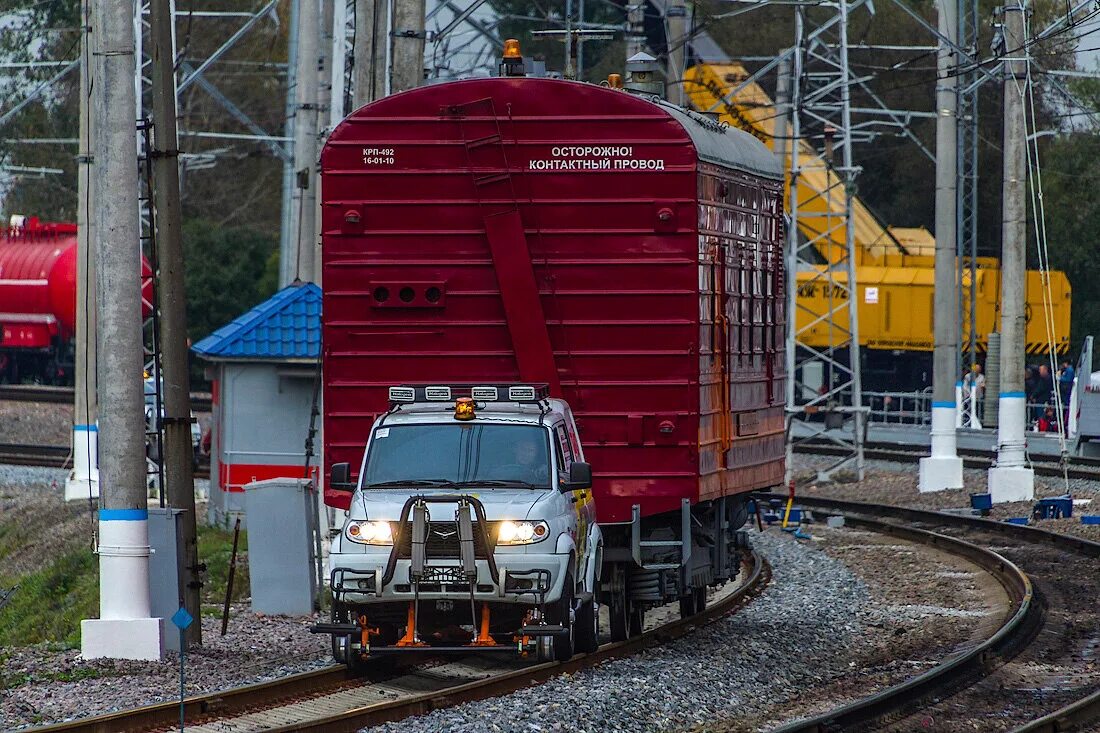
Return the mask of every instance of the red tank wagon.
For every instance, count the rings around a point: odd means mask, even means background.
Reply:
[[[784,464],[784,295],[782,193],[780,168],[764,145],[749,135],[663,102],[600,86],[557,80],[507,77],[464,81],[424,87],[376,101],[352,114],[333,132],[322,154],[324,329],[324,433],[326,466],[345,461],[358,468],[370,422],[388,408],[387,387],[394,384],[543,382],[572,406],[592,471],[598,518],[606,536],[605,579],[620,598],[628,585],[637,610],[651,595],[654,575],[681,566],[681,589],[729,577],[746,514],[744,493],[782,483]],[[327,491],[329,504],[347,507],[349,494]]]
[[[47,383],[71,384],[74,357],[73,346],[76,324],[77,225],[69,223],[46,223],[30,217],[0,231],[0,377],[7,381],[16,382],[31,379]],[[151,310],[152,287],[150,265],[143,259],[143,316],[147,317]]]
[[[35,217],[21,225],[5,228],[0,234],[0,371],[12,382],[28,376],[50,382],[68,379],[72,360],[70,343],[75,331],[76,226],[71,224],[40,223]]]

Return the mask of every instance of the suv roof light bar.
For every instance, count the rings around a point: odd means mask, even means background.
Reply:
[[[518,384],[434,385],[416,386],[412,385],[390,386],[389,391],[390,405],[431,402],[451,402],[459,398],[468,397],[478,402],[538,403],[549,398],[549,386],[543,382],[534,384]]]

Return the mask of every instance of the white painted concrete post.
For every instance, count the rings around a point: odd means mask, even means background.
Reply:
[[[79,501],[99,498],[98,439],[98,429],[96,424],[73,424],[73,468],[65,484],[65,501]]]
[[[998,410],[998,453],[996,464],[988,473],[989,491],[994,504],[1034,499],[1034,471],[1026,465],[1026,396],[1024,390],[1023,369],[1025,354],[1025,320],[1024,285],[1026,274],[1026,123],[1023,93],[1028,83],[1026,71],[1028,54],[1024,31],[1027,9],[1021,1],[1003,7],[1005,57],[1003,171],[1003,222],[1002,231],[1000,392]]]
[[[163,619],[150,617],[148,515],[145,481],[143,382],[142,376],[140,246],[138,219],[138,191],[134,77],[136,44],[131,0],[93,0],[97,75],[93,85],[96,176],[95,249],[98,320],[98,387],[101,391],[99,421],[103,428],[99,518],[100,618],[81,621],[81,655],[88,659],[101,658],[156,660],[163,658]]]
[[[938,54],[936,164],[935,240],[934,279],[935,290],[934,313],[934,361],[931,441],[931,455],[919,461],[919,489],[921,493],[963,488],[962,460],[957,455],[955,434],[958,410],[956,394],[962,390],[952,389],[957,382],[959,329],[956,320],[958,293],[956,258],[957,221],[956,212],[956,185],[957,181],[956,152],[957,136],[956,97],[957,75],[951,72],[956,64],[953,49],[941,38]],[[957,0],[938,0],[939,32],[946,39],[957,39]]]

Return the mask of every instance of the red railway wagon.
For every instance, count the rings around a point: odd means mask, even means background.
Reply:
[[[21,225],[9,227],[0,232],[0,360],[0,373],[13,382],[29,376],[49,382],[64,381],[70,377],[72,357],[70,343],[75,333],[76,225],[61,223],[42,223],[31,217]]]
[[[688,553],[691,519],[720,533],[744,524],[744,493],[781,483],[784,469],[784,295],[781,169],[764,145],[749,135],[669,104],[619,90],[569,81],[507,77],[461,81],[420,88],[373,102],[349,116],[335,129],[322,153],[325,462],[359,465],[369,425],[388,407],[387,386],[404,383],[545,382],[572,406],[593,473],[597,512],[609,543],[604,561],[634,557],[634,568],[661,565],[661,554]],[[328,504],[346,508],[349,494],[326,491]]]

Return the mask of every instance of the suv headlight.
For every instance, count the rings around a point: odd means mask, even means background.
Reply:
[[[550,535],[548,524],[544,521],[501,521],[498,526],[497,545],[519,545],[535,543],[544,539]]]
[[[390,523],[383,521],[373,521],[359,520],[349,522],[345,530],[345,536],[351,541],[355,543],[373,545],[393,545],[393,538]]]

